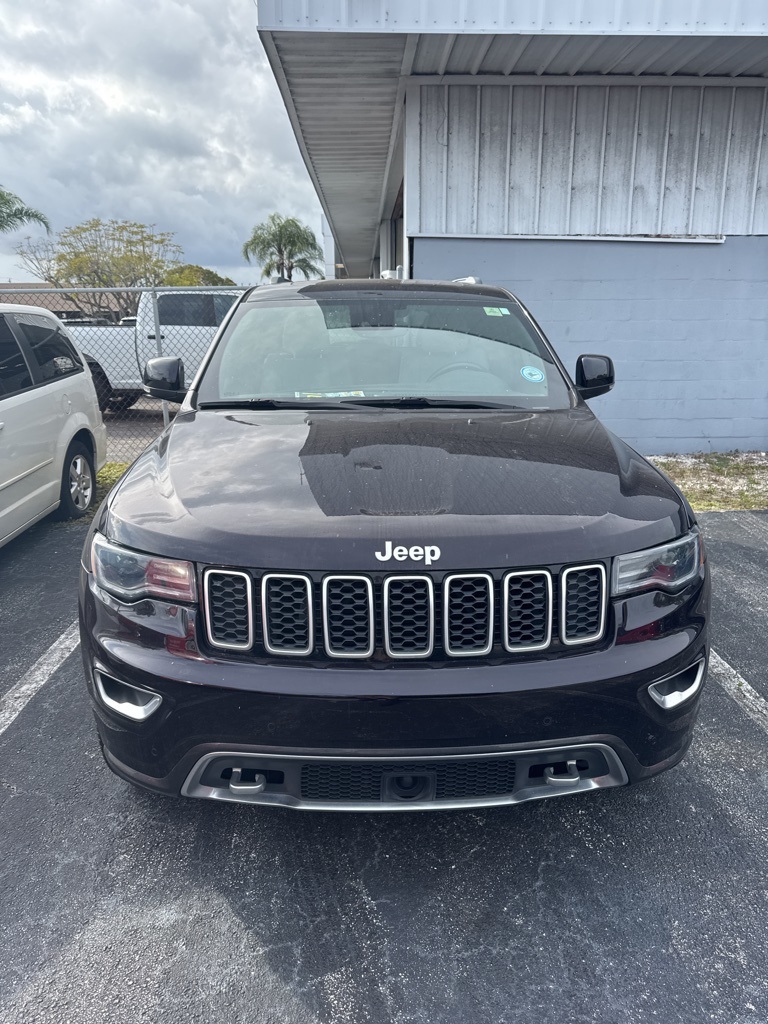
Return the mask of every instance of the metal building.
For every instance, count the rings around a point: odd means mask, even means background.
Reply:
[[[761,0],[301,0],[258,0],[260,33],[336,244],[336,274],[367,277],[402,264],[406,276],[447,279],[473,274],[510,288],[528,304],[569,366],[581,351],[607,352],[616,361],[619,384],[594,406],[609,426],[645,453],[767,448],[768,436],[768,4]]]

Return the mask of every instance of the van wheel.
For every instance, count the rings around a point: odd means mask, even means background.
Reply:
[[[60,504],[57,514],[61,519],[80,518],[88,513],[95,503],[96,491],[96,478],[92,454],[82,442],[72,441],[65,456],[60,495]]]

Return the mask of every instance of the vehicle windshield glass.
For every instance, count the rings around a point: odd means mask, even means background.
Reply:
[[[567,408],[570,404],[569,390],[551,354],[516,302],[495,297],[429,293],[348,292],[304,295],[285,301],[265,300],[242,304],[219,343],[199,387],[199,404],[277,399],[285,402],[360,402],[404,398],[492,400],[500,404],[533,409]]]

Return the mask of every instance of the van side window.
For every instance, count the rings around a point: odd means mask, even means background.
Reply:
[[[80,357],[58,324],[47,317],[35,314],[15,314],[16,320],[30,346],[34,358],[39,367],[43,383],[83,371],[83,366]]]
[[[18,343],[11,332],[4,316],[0,316],[0,399],[32,387],[33,382],[27,365]]]

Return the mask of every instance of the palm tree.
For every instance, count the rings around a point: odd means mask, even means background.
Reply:
[[[21,199],[16,195],[6,190],[0,186],[0,233],[10,232],[30,222],[35,222],[43,226],[50,232],[50,226],[46,217],[39,211],[24,205]]]
[[[288,281],[292,281],[294,272],[302,273],[307,280],[311,276],[322,276],[321,266],[317,264],[323,260],[323,253],[312,230],[292,217],[285,218],[274,212],[265,222],[256,226],[242,250],[244,258],[249,262],[253,259],[262,266],[262,277],[268,277],[276,273]]]

